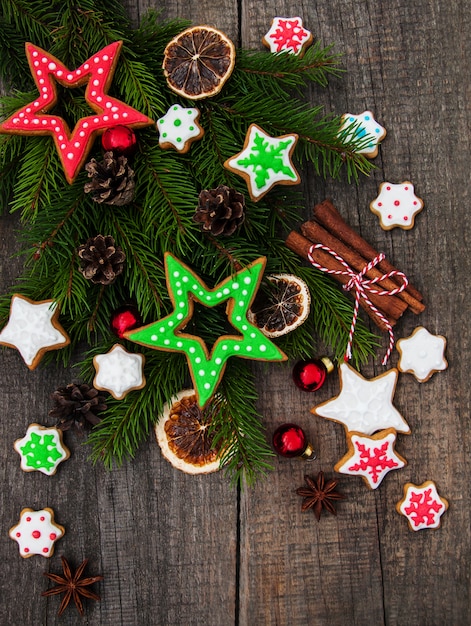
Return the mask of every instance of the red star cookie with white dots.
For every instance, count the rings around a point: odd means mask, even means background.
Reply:
[[[52,135],[68,182],[72,183],[83,165],[91,148],[96,135],[117,124],[135,128],[153,124],[153,120],[117,99],[108,96],[106,92],[110,86],[123,42],[119,41],[108,45],[92,56],[75,70],[70,70],[59,60],[49,53],[31,43],[26,43],[26,54],[39,94],[37,98],[20,109],[0,124],[0,133],[28,135]],[[86,85],[85,100],[94,113],[79,120],[71,132],[65,120],[59,116],[49,113],[58,102],[57,83],[66,88],[74,88]]]

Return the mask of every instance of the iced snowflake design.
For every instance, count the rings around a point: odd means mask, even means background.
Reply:
[[[399,184],[395,184],[388,182],[381,183],[378,196],[370,203],[370,210],[380,218],[380,225],[385,230],[389,230],[395,227],[399,227],[405,230],[409,230],[414,226],[415,216],[423,209],[423,201],[414,192],[414,185],[409,181],[405,181]]]
[[[303,27],[302,19],[299,17],[288,18],[280,17],[275,17],[269,30],[261,41],[268,47],[272,53],[286,52],[297,55],[300,55],[311,42],[313,37],[311,32]]]
[[[54,522],[54,511],[47,507],[36,511],[30,508],[25,508],[21,511],[19,523],[11,528],[9,532],[9,536],[18,543],[20,555],[24,558],[28,558],[35,554],[40,555],[47,558],[51,557],[54,551],[54,543],[64,535],[65,531],[64,527]]]
[[[257,201],[276,184],[298,184],[301,180],[291,161],[291,156],[298,138],[296,134],[286,135],[279,137],[272,137],[264,132],[261,128],[252,123],[247,133],[244,149],[226,161],[224,167],[238,173],[246,180],[252,200]]]
[[[339,395],[313,408],[312,413],[343,424],[348,431],[355,431],[363,434],[370,435],[377,431],[388,428],[393,428],[399,432],[409,434],[410,430],[405,420],[393,405],[392,401],[398,376],[398,370],[394,368],[374,378],[368,380],[347,363],[342,363],[339,367],[341,390]]]
[[[61,433],[55,428],[46,428],[36,424],[30,424],[24,437],[14,442],[14,448],[21,457],[21,469],[25,471],[39,471],[49,476],[55,473],[59,464],[70,456],[69,450],[63,445]]]
[[[364,155],[369,158],[377,157],[379,144],[386,135],[386,129],[376,121],[372,112],[367,110],[360,114],[356,115],[348,113],[343,116],[343,122],[340,133],[344,142],[348,142],[354,140],[362,140],[362,147],[356,151]],[[348,133],[344,134],[347,129]]]
[[[99,355],[95,356],[93,362],[95,367],[96,373],[94,380],[94,385],[97,389],[109,391],[113,397],[119,400],[124,398],[129,391],[143,388],[146,382],[143,372],[145,357],[141,354],[128,353],[120,344],[115,344],[107,354]]]
[[[181,153],[184,153],[188,151],[192,142],[201,137],[204,133],[203,128],[199,125],[198,120],[200,113],[198,109],[194,108],[185,108],[177,104],[175,104],[170,107],[165,115],[157,121],[157,129],[159,132],[159,145],[164,148],[171,146]]]
[[[401,339],[397,343],[397,349],[400,355],[398,366],[399,371],[413,374],[420,383],[428,381],[434,373],[446,369],[448,364],[444,356],[446,341],[445,337],[431,334],[428,330],[423,327],[419,326],[413,332],[411,336]]]
[[[406,461],[394,451],[396,436],[394,429],[387,429],[371,437],[362,436],[358,434],[352,434],[349,438],[349,452],[334,466],[337,472],[345,474],[362,476],[365,481],[371,489],[376,489],[389,471],[402,468],[406,465]]]
[[[436,485],[431,481],[427,481],[419,486],[409,483],[404,486],[404,497],[396,506],[397,511],[406,517],[410,528],[415,531],[429,528],[434,529],[439,527],[441,523],[441,517],[448,508],[448,501],[438,495]]]

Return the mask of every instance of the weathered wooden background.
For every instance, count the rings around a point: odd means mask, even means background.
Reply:
[[[0,623],[4,625],[75,624],[141,626],[342,626],[346,625],[459,626],[471,623],[470,588],[470,417],[468,364],[470,347],[470,194],[471,8],[468,0],[338,0],[301,2],[258,0],[189,1],[125,0],[136,24],[148,7],[162,8],[162,18],[179,16],[223,29],[239,46],[259,48],[273,16],[302,16],[305,25],[325,44],[334,42],[347,72],[323,91],[314,86],[308,96],[328,111],[357,113],[370,108],[388,131],[372,175],[355,186],[345,180],[324,182],[305,170],[306,217],[315,203],[329,196],[352,226],[407,274],[424,295],[428,308],[419,318],[407,313],[396,327],[397,338],[409,335],[418,323],[447,338],[449,368],[421,386],[411,375],[400,375],[394,402],[411,426],[412,435],[399,437],[398,450],[408,461],[407,468],[389,474],[377,491],[371,492],[359,478],[342,477],[341,489],[349,498],[340,504],[338,517],[323,516],[319,524],[311,513],[300,513],[300,498],[294,492],[306,471],[329,473],[345,451],[343,427],[309,414],[311,406],[338,393],[338,379],[334,374],[315,398],[296,389],[290,379],[290,365],[260,368],[259,402],[269,438],[277,424],[293,419],[304,427],[320,453],[311,465],[275,458],[273,473],[239,494],[221,474],[195,478],[174,470],[162,457],[152,435],[131,462],[110,473],[87,462],[88,449],[75,438],[67,438],[73,457],[51,478],[22,472],[11,444],[32,420],[42,421],[50,407],[49,392],[70,381],[68,372],[40,369],[29,373],[14,349],[0,353],[0,481],[0,546],[3,565],[0,569]],[[75,565],[89,556],[91,573],[102,573],[101,603],[88,603],[84,620],[71,608],[58,620],[58,600],[40,598],[48,583],[41,573],[47,568],[60,571],[60,554],[68,555]],[[39,508],[50,505],[67,531],[50,562],[39,558],[22,560],[7,533],[24,506]],[[382,181],[400,182],[410,178],[426,205],[411,231],[383,231],[368,207]],[[432,478],[450,505],[439,530],[413,533],[394,509],[406,481],[419,483]],[[9,257],[15,252],[15,216],[1,219],[0,284],[6,290],[20,269]],[[379,357],[361,370],[368,377],[382,370]]]

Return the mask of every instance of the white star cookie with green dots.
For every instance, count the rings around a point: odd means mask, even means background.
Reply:
[[[131,353],[126,350],[119,344],[115,344],[108,353],[95,356],[93,361],[96,372],[94,380],[94,388],[102,390],[109,391],[112,396],[116,399],[121,400],[132,390],[137,390],[143,388],[146,382],[143,372],[145,357],[141,354]]]
[[[173,148],[182,153],[188,152],[192,143],[202,137],[204,133],[204,129],[200,126],[198,120],[201,112],[195,108],[185,108],[177,104],[173,104],[162,118],[159,119],[156,125],[159,133],[159,144],[162,149]]]

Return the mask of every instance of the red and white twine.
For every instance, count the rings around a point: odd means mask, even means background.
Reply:
[[[310,247],[308,257],[311,264],[318,269],[326,273],[339,276],[342,275],[349,278],[348,282],[342,287],[347,291],[355,290],[355,299],[353,316],[348,338],[348,342],[345,355],[345,361],[350,360],[352,353],[351,348],[359,309],[360,299],[364,301],[381,321],[383,322],[389,334],[389,346],[383,359],[382,364],[385,366],[390,356],[394,345],[394,336],[392,326],[389,320],[376,308],[368,297],[367,292],[381,296],[390,296],[395,295],[403,291],[408,286],[408,280],[404,273],[397,270],[392,270],[387,273],[371,279],[365,278],[365,275],[385,258],[384,253],[379,254],[371,261],[358,273],[351,268],[345,260],[329,247],[322,244],[315,244]],[[332,255],[337,261],[341,263],[345,270],[335,270],[326,268],[315,261],[312,256],[312,252],[316,249],[320,249]],[[402,280],[402,284],[396,288],[391,290],[381,290],[372,288],[372,285],[394,276],[398,277]]]

